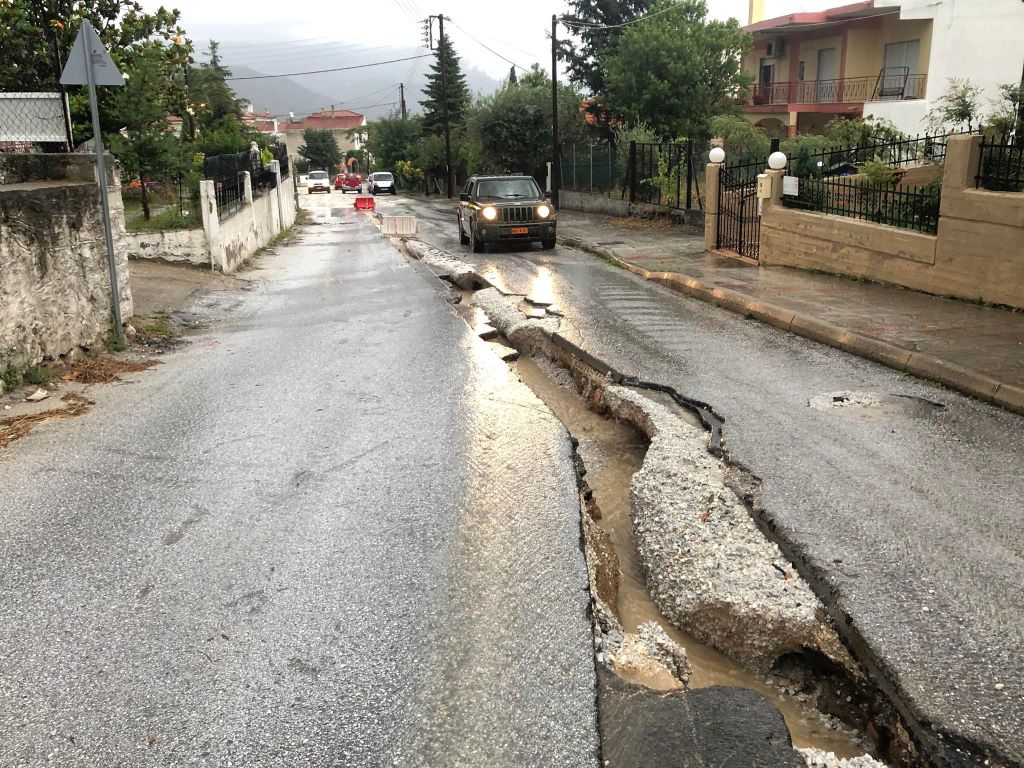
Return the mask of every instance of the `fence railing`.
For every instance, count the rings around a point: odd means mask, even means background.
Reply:
[[[607,196],[619,196],[623,188],[626,153],[619,151],[610,141],[579,145],[571,145],[563,148],[561,153],[562,163],[562,188],[571,191]]]
[[[976,188],[992,191],[1024,192],[1024,143],[1012,141],[1008,136],[993,139],[982,138],[979,166],[976,178]]]
[[[202,220],[198,180],[179,176],[173,176],[162,179],[146,181],[146,195],[150,213],[150,220],[145,219],[142,203],[142,192],[140,180],[126,180],[122,187],[122,198],[124,203],[126,228],[130,231],[136,231],[148,229],[175,229],[199,226]]]
[[[245,203],[245,181],[244,172],[239,172],[233,177],[214,180],[215,197],[217,203],[218,217],[222,222],[241,209]]]
[[[755,84],[751,90],[749,102],[754,105],[812,104],[819,103],[856,103],[877,100],[904,100],[925,98],[927,75],[913,75],[889,72],[874,76],[812,80],[786,81]]]
[[[692,139],[681,142],[651,143],[630,142],[623,200],[628,192],[630,203],[643,203],[681,209],[704,209],[704,197],[701,187],[701,171],[709,143],[708,139]]]
[[[825,179],[801,178],[797,195],[783,195],[783,206],[791,208],[844,216],[931,234],[937,233],[940,207],[940,189],[936,186],[896,189],[890,184],[873,184],[864,179],[839,177]]]
[[[34,90],[30,92],[0,92],[0,152],[10,153],[45,152],[66,152],[70,150],[72,138],[65,98],[58,87],[46,91]]]
[[[951,134],[924,134],[895,140],[854,146],[837,145],[791,158],[790,173],[801,178],[813,178],[856,173],[858,166],[868,162],[877,162],[894,167],[908,167],[931,163],[935,164],[944,163],[948,139]]]
[[[223,220],[240,210],[244,202],[244,173],[249,172],[253,197],[256,198],[275,188],[277,184],[277,176],[265,162],[261,151],[249,151],[239,153],[206,157],[203,163],[203,178],[214,181],[219,218]],[[289,170],[287,148],[281,144],[270,149],[272,155],[280,164],[281,177],[287,176]]]

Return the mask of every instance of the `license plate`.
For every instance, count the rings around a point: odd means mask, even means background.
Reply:
[[[513,227],[510,231],[512,235],[524,235],[529,234],[529,227]]]

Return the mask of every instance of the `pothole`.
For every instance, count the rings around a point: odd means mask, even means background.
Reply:
[[[852,391],[839,391],[817,395],[809,400],[809,406],[814,409],[857,420],[873,420],[882,421],[897,417],[926,417],[945,411],[945,405],[914,396]]]

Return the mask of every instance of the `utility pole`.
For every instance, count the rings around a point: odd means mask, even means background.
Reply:
[[[557,16],[553,13],[551,29],[552,51],[552,145],[552,184],[551,195],[552,201],[557,207],[561,182],[561,169],[558,112],[557,67]]]
[[[405,120],[407,119],[407,112],[404,89],[404,83],[400,83],[400,106],[402,119]]]
[[[439,25],[439,55],[441,63],[443,112],[446,166],[446,192],[449,199],[453,198],[453,172],[451,155],[449,109],[448,100],[448,88],[447,65],[446,61],[448,50],[448,44],[444,29],[444,15],[438,15]]]

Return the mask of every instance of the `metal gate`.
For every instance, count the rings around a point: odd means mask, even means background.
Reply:
[[[753,162],[720,168],[718,196],[718,222],[716,248],[733,251],[740,255],[755,260],[759,259],[760,225],[757,195],[757,176],[766,168],[766,161],[761,160]]]

